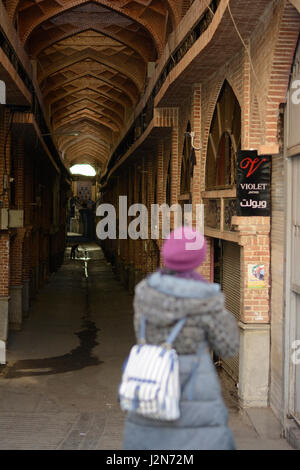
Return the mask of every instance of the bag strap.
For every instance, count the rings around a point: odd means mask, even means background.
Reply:
[[[171,331],[169,335],[166,340],[166,344],[171,346],[172,344],[175,340],[181,330],[186,322],[186,318],[182,318],[182,319],[178,321]]]
[[[178,321],[171,331],[164,344],[171,346],[186,322],[186,318],[182,318],[182,319]],[[144,315],[141,315],[140,329],[139,333],[139,337],[138,339],[140,344],[145,344],[146,342],[146,336],[145,338],[146,330],[146,319]]]
[[[144,315],[141,315],[141,320],[140,325],[139,336],[138,338],[139,344],[144,344],[146,343],[146,339],[145,335],[146,331],[146,320]]]

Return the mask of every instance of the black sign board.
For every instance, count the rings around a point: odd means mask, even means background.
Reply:
[[[237,158],[237,214],[240,216],[270,216],[270,156],[266,155],[258,155],[256,151],[239,151]]]

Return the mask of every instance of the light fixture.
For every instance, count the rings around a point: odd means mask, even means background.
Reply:
[[[198,151],[202,150],[202,146],[200,147],[195,147],[194,144],[195,132],[193,131],[189,132],[185,132],[184,134],[185,136],[189,136],[191,139],[191,144],[193,149]]]

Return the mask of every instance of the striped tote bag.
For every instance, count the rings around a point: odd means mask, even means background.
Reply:
[[[119,398],[121,408],[125,411],[133,411],[146,417],[155,419],[171,421],[180,418],[180,413],[179,405],[180,397],[180,387],[178,357],[176,351],[172,347],[173,342],[183,326],[186,320],[182,319],[176,324],[166,341],[163,345],[151,345],[145,343],[145,318],[142,316],[140,338],[140,344],[135,345],[131,350],[122,376],[122,380],[119,389]]]

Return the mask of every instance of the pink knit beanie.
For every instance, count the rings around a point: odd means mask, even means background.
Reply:
[[[188,226],[184,226],[176,229],[171,233],[164,243],[162,250],[162,254],[164,265],[168,268],[178,272],[190,271],[201,265],[205,259],[206,255],[206,242],[204,236],[199,232]]]

